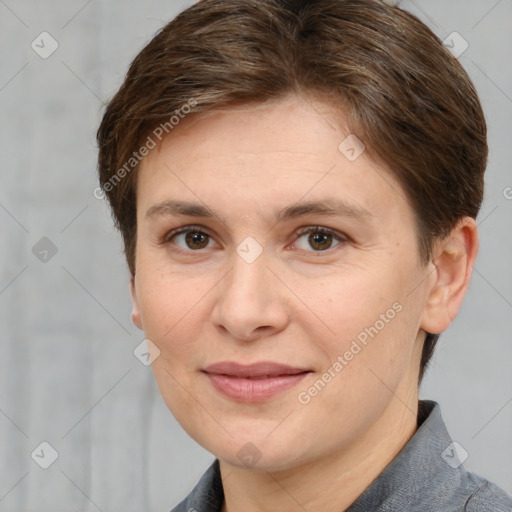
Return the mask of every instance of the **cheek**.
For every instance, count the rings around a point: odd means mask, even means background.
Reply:
[[[358,369],[358,378],[362,377],[359,370],[370,369],[389,378],[394,372],[400,373],[409,365],[418,322],[418,311],[408,294],[406,273],[392,275],[388,272],[374,273],[366,272],[352,273],[348,272],[320,282],[314,288],[314,293],[307,289],[307,305],[311,304],[311,313],[299,320],[304,330],[325,355],[323,364],[328,368],[339,358],[343,359],[342,363],[353,370]],[[297,282],[298,296],[301,289]],[[347,374],[346,378],[354,378]]]
[[[194,324],[200,326],[200,321],[197,317],[201,310],[202,305],[200,299],[204,293],[202,287],[194,284],[193,280],[170,274],[165,276],[156,273],[152,276],[146,275],[144,279],[140,279],[140,286],[138,291],[139,307],[145,334],[156,343],[163,355],[172,351],[174,356],[178,353],[188,353],[192,351],[193,345],[190,340]]]
[[[320,320],[322,320],[326,333],[330,333],[333,340],[348,340],[355,336],[365,327],[379,318],[379,314],[386,311],[396,299],[396,294],[392,288],[391,283],[379,283],[374,276],[368,274],[357,274],[346,271],[335,275],[316,283],[312,282],[302,283],[297,279],[294,289],[299,297],[304,297],[304,302],[311,308],[311,312]]]

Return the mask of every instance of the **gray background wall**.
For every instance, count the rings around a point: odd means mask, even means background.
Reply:
[[[182,1],[60,0],[0,0],[0,466],[0,510],[13,512],[74,511],[167,511],[189,491],[213,458],[185,434],[160,399],[150,368],[142,365],[132,353],[144,335],[131,325],[128,279],[119,241],[104,204],[93,196],[96,163],[95,134],[104,101],[113,95],[135,54],[165,22],[188,4]],[[455,30],[470,44],[460,58],[479,90],[489,124],[490,152],[485,202],[480,217],[481,249],[469,294],[456,321],[442,337],[435,359],[422,387],[421,396],[439,401],[452,436],[470,453],[466,466],[512,492],[512,187],[512,67],[509,54],[512,47],[512,0],[415,1],[401,4],[420,16],[442,39]],[[59,43],[56,51],[44,60],[31,47],[31,42],[45,30]],[[45,440],[57,450],[58,458],[46,471],[33,461],[50,462],[50,450],[39,444]],[[40,53],[52,48],[48,37]]]

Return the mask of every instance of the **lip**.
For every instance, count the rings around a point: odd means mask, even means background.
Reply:
[[[266,361],[245,365],[234,362],[226,361],[211,365],[203,370],[206,374],[214,388],[229,398],[244,402],[257,402],[267,400],[279,393],[291,388],[304,378],[312,370]]]
[[[264,361],[245,365],[231,361],[224,361],[222,362],[216,363],[205,368],[204,371],[211,374],[221,374],[233,377],[261,377],[267,375],[273,377],[285,375],[292,375],[305,372],[310,370],[305,368],[295,367],[279,363],[268,361]]]

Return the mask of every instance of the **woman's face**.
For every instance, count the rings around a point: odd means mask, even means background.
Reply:
[[[343,129],[343,113],[317,99],[292,96],[259,106],[229,108],[200,118],[185,118],[143,161],[138,174],[136,274],[132,286],[134,321],[161,352],[151,366],[164,401],[188,434],[216,457],[242,467],[250,459],[265,469],[287,469],[351,446],[373,429],[386,412],[399,405],[415,404],[421,343],[420,329],[428,291],[427,268],[420,263],[413,213],[399,184],[386,169],[372,162],[354,137]],[[288,369],[263,365],[258,372],[225,366],[206,372],[207,367],[228,361],[244,366],[262,362],[288,365]]]

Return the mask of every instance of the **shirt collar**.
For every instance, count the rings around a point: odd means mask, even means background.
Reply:
[[[457,446],[452,441],[442,418],[439,404],[432,401],[419,401],[418,428],[415,433],[394,459],[351,505],[346,512],[389,511],[393,510],[426,511],[442,509],[454,502],[455,494],[467,491],[467,473],[462,464]]]
[[[470,492],[469,487],[475,486],[459,459],[458,446],[452,442],[442,418],[439,405],[434,401],[419,401],[418,420],[418,428],[415,433],[394,459],[351,505],[346,512],[384,512],[396,510],[421,511],[435,510],[458,501]],[[200,512],[221,512],[224,496],[219,464],[219,459],[215,460],[185,500],[186,510],[196,510]]]

